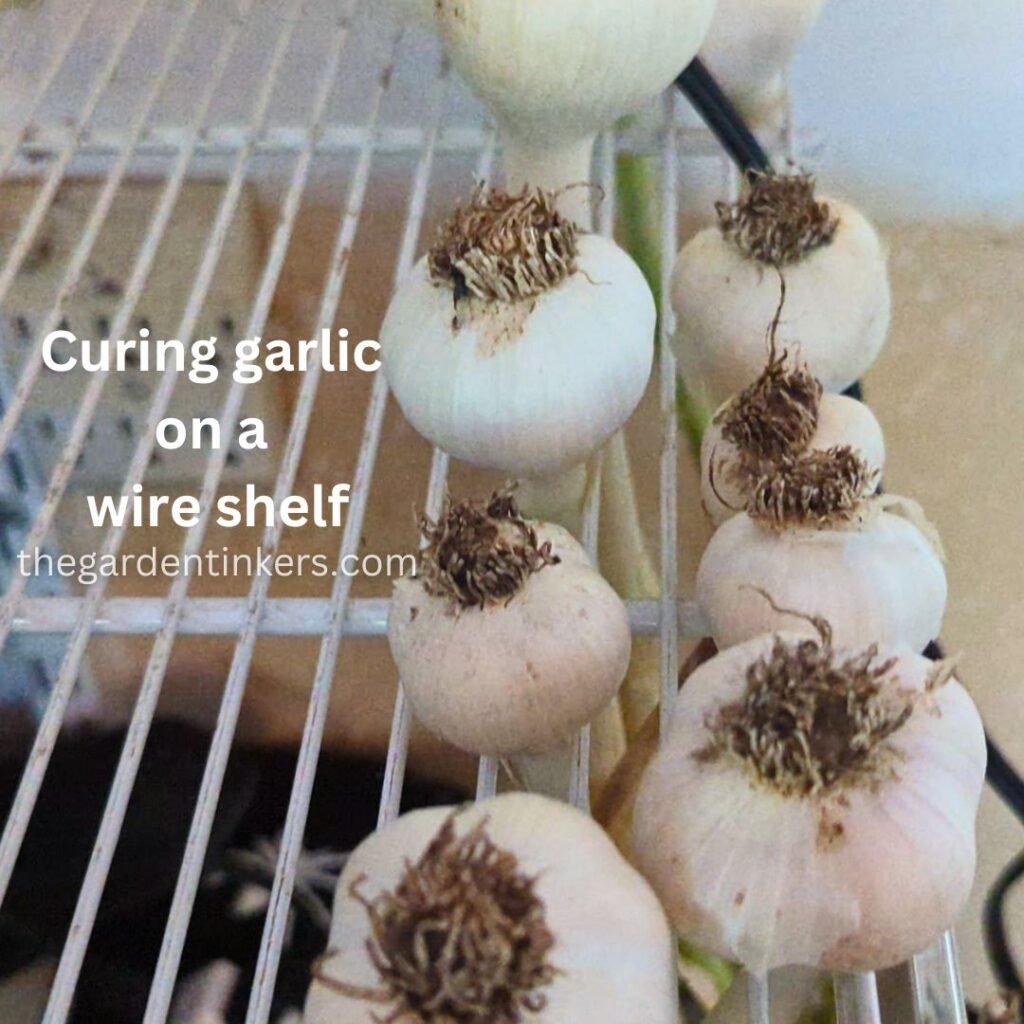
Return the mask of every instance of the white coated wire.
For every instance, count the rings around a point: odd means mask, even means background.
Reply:
[[[443,123],[449,81],[446,68],[435,82],[435,116],[423,125],[396,127],[379,123],[402,33],[396,33],[364,124],[331,121],[327,111],[356,4],[334,19],[328,54],[317,74],[307,124],[270,124],[271,100],[287,66],[288,45],[314,0],[288,0],[247,122],[211,123],[209,114],[252,7],[248,0],[227,20],[192,114],[184,124],[151,124],[151,114],[174,65],[200,0],[183,0],[126,126],[93,125],[149,4],[138,0],[121,14],[107,52],[71,124],[35,123],[39,110],[102,1],[93,0],[74,7],[26,106],[23,122],[0,147],[0,178],[44,155],[39,187],[0,270],[0,304],[5,300],[61,185],[81,161],[103,159],[101,186],[47,311],[41,337],[55,325],[80,279],[132,162],[143,157],[171,158],[157,204],[137,253],[109,335],[123,334],[144,291],[183,185],[199,158],[219,154],[229,160],[221,198],[175,337],[190,338],[206,302],[253,159],[268,153],[295,157],[248,322],[250,337],[265,324],[316,154],[352,153],[356,159],[320,302],[317,326],[330,322],[339,306],[376,156],[418,151],[395,276],[396,283],[415,258],[435,158],[442,153],[480,153],[477,178],[488,178],[496,147],[492,130]],[[105,598],[105,576],[79,597],[25,598],[25,581],[15,575],[0,608],[0,647],[10,632],[69,634],[67,650],[0,841],[0,901],[6,893],[90,637],[110,632],[156,637],[43,1021],[48,1024],[66,1021],[174,642],[182,635],[231,635],[237,639],[143,1022],[166,1021],[257,636],[319,636],[321,643],[246,1024],[267,1024],[341,638],[385,634],[388,601],[350,598],[351,579],[343,570],[344,560],[358,550],[387,404],[387,386],[379,375],[371,394],[331,598],[270,600],[269,577],[257,576],[245,598],[189,598],[187,576],[175,582],[167,598]],[[661,321],[659,391],[663,438],[660,472],[661,598],[627,602],[634,634],[659,637],[663,736],[678,690],[679,638],[706,635],[697,607],[679,602],[677,588],[677,429],[672,312],[666,298]],[[917,1024],[966,1024],[953,936],[949,935],[910,965]],[[677,191],[680,145],[689,158],[717,152],[706,133],[677,127],[678,96],[665,99],[661,157],[661,248],[665,297],[678,244]],[[105,376],[96,376],[86,390],[25,547],[45,539],[99,404]],[[293,489],[320,381],[320,366],[313,364],[300,388],[273,492],[278,500]],[[412,714],[399,688],[379,820],[392,821],[400,807]],[[879,1024],[881,1018],[874,975],[838,977],[835,983],[841,1024]],[[178,375],[170,370],[162,376],[125,477],[125,492],[142,480],[154,449],[155,428],[172,399]],[[0,451],[9,446],[41,371],[41,345],[29,354],[0,424]],[[614,224],[615,135],[609,132],[599,143],[597,161],[605,199],[599,207],[599,230],[610,235]],[[589,729],[573,743],[568,799],[585,809],[589,801]],[[600,464],[591,470],[582,541],[596,555]],[[438,514],[447,479],[447,457],[433,454],[426,511]],[[212,454],[204,475],[201,506],[210,509],[223,473],[226,453]],[[769,1021],[769,979],[750,982],[750,1021],[759,1024]],[[499,762],[483,757],[478,769],[477,798],[486,799],[498,788]],[[234,386],[224,401],[220,425],[228,434],[242,408],[242,386]],[[129,527],[110,528],[101,554],[117,554]],[[792,122],[787,120],[779,148],[791,159],[796,148]],[[208,516],[185,539],[184,553],[199,550]],[[278,525],[263,535],[263,550],[276,551],[282,535]]]

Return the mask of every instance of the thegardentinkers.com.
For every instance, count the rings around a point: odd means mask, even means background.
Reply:
[[[75,554],[53,554],[37,548],[17,554],[18,570],[23,576],[73,579],[87,587],[102,578],[125,577],[189,576],[218,578],[268,576],[283,578],[300,577],[324,578],[344,575],[349,577],[394,578],[414,573],[418,561],[414,554],[348,554],[340,562],[320,553],[282,553],[264,552],[260,546],[252,553],[235,551],[227,547],[184,556],[172,553],[162,553],[155,546],[147,551],[118,554],[89,553]]]

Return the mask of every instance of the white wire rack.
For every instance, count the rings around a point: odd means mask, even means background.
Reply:
[[[85,173],[99,181],[93,205],[70,253],[0,421],[0,451],[15,442],[42,372],[41,339],[60,323],[128,175],[146,173],[159,183],[152,212],[109,328],[109,337],[122,337],[143,297],[179,197],[191,175],[215,171],[220,196],[173,337],[193,337],[246,185],[262,159],[284,160],[278,213],[245,326],[247,336],[261,335],[267,323],[310,179],[325,156],[348,158],[347,187],[313,329],[335,321],[378,158],[394,153],[413,160],[394,281],[408,272],[417,253],[439,155],[455,153],[474,161],[476,178],[487,179],[494,163],[496,140],[427,40],[378,23],[353,0],[285,0],[281,3],[121,0],[53,1],[41,51],[28,54],[28,85],[0,124],[0,178],[26,177],[37,187],[0,266],[0,308],[5,304],[63,183]],[[320,645],[246,1024],[267,1024],[336,667],[345,637],[384,635],[388,601],[353,597],[345,563],[359,549],[388,403],[385,379],[378,375],[370,392],[333,591],[327,598],[271,598],[268,576],[255,576],[247,598],[190,597],[188,576],[176,577],[163,598],[109,597],[102,577],[80,597],[27,597],[24,578],[15,573],[0,606],[0,646],[15,632],[66,636],[63,659],[0,841],[0,901],[6,894],[91,638],[105,634],[139,634],[154,640],[45,1012],[45,1024],[67,1021],[124,818],[176,640],[187,635],[229,635],[235,645],[143,1024],[167,1021],[188,927],[258,637],[317,636]],[[660,352],[661,478],[661,598],[629,605],[634,633],[660,637],[663,723],[676,700],[680,636],[701,636],[700,615],[678,599],[677,427],[671,315],[665,312]],[[678,97],[669,96],[655,137],[661,153],[661,247],[666,276],[677,251],[679,161],[718,157],[706,133],[680,125]],[[910,999],[917,1024],[966,1024],[952,936],[910,965]],[[83,393],[24,545],[26,551],[48,539],[101,401],[108,377],[97,373]],[[303,377],[277,470],[276,500],[293,492],[322,375],[316,364]],[[178,381],[173,369],[160,378],[123,476],[123,492],[143,481],[154,454],[155,427],[166,413]],[[412,720],[410,708],[399,690],[380,805],[381,825],[398,814]],[[875,977],[836,978],[840,1024],[878,1024],[882,1020]],[[423,111],[397,125],[386,121],[386,108],[395,106],[395,69],[406,59],[431,70]],[[200,552],[227,461],[226,450],[212,450],[202,473],[200,522],[183,539],[182,556]],[[598,148],[598,179],[605,189],[599,229],[610,234],[615,220],[613,177],[619,139],[608,134]],[[589,734],[584,730],[573,747],[568,800],[588,806]],[[39,12],[17,9],[0,15],[8,42],[39,36]],[[435,451],[429,477],[427,511],[436,516],[445,493],[449,459]],[[242,409],[244,385],[231,384],[219,413],[222,434],[230,436]],[[750,984],[751,1024],[768,1024],[770,985],[756,978]],[[597,553],[597,485],[591,483],[583,542]],[[495,793],[500,765],[486,758],[479,766],[478,797]],[[361,87],[366,107],[360,123],[345,115],[344,97]],[[118,553],[129,528],[111,527],[101,553]],[[283,538],[280,520],[261,537],[264,552],[277,552]],[[0,76],[19,65],[19,46],[0,51]],[[177,96],[183,115],[172,121],[159,117],[168,96]],[[320,45],[315,61],[299,58],[310,38]],[[791,143],[788,129],[780,142],[784,154]]]

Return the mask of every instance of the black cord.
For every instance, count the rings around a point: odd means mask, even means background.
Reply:
[[[676,85],[686,97],[730,157],[748,177],[772,170],[769,157],[741,116],[700,59],[696,58],[677,78]]]
[[[1013,887],[1024,879],[1024,852],[1021,852],[1001,874],[986,898],[983,916],[984,938],[989,960],[998,982],[1006,991],[1018,993],[1024,991],[1024,986],[1010,947],[1006,931],[1005,903]]]

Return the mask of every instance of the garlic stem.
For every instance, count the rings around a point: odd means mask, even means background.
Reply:
[[[506,190],[511,194],[516,195],[526,186],[548,190],[556,194],[556,206],[559,212],[575,221],[584,232],[592,231],[594,226],[592,175],[595,136],[573,141],[563,147],[536,147],[524,142],[508,131],[504,133],[505,144],[504,159],[506,175]]]

